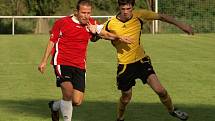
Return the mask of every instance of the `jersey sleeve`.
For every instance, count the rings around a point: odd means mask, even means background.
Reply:
[[[56,20],[51,30],[50,37],[50,39],[49,40],[55,43],[58,41],[58,37],[59,39],[61,32],[60,34],[61,20],[57,20],[57,22]]]
[[[90,23],[93,25],[97,24],[96,28],[96,32],[99,34],[102,30],[104,26],[104,25],[99,23],[98,21],[93,19],[94,18],[90,18]]]
[[[102,25],[97,25],[97,26],[96,30],[97,28],[96,32],[97,30],[97,34],[101,34],[100,33],[102,30],[104,26],[105,25],[100,24]]]
[[[106,21],[103,25],[103,30],[104,30],[108,31],[106,29],[108,21]]]
[[[107,21],[103,24],[103,30],[105,30],[109,32],[110,32],[108,26],[109,22],[115,17],[117,16],[115,16],[113,17]]]
[[[139,18],[141,18],[145,20],[155,20],[159,19],[159,14],[158,14],[154,12],[149,10],[141,9],[142,10],[137,10],[133,12],[133,15]]]

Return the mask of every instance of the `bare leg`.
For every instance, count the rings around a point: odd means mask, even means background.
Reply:
[[[147,82],[151,87],[157,94],[159,97],[161,101],[167,109],[170,115],[173,115],[171,116],[176,117],[182,120],[186,121],[188,118],[188,114],[185,112],[175,108],[172,103],[171,99],[164,87],[162,86],[157,77],[155,74],[152,74],[148,77]]]
[[[75,106],[79,106],[82,102],[84,95],[84,93],[79,91],[75,89],[73,89],[73,84],[72,86],[71,82],[64,82],[61,84],[61,88],[63,96],[63,100],[61,100],[60,108],[63,116],[64,121],[71,121],[72,117],[73,108],[73,104]]]
[[[84,98],[84,93],[78,90],[74,89],[73,91],[72,100],[73,106],[80,106]]]
[[[117,109],[117,118],[120,120],[124,119],[124,115],[126,108],[127,104],[130,102],[132,95],[132,89],[129,90],[124,92],[125,91],[121,91],[121,95],[122,94],[119,100],[118,106]]]
[[[174,109],[174,107],[172,103],[171,99],[166,90],[159,81],[156,75],[155,74],[151,74],[148,78],[147,81],[148,85],[154,90],[159,97],[164,106],[167,108],[168,112],[172,112]]]

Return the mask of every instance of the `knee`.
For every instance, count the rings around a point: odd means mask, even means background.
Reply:
[[[68,101],[72,101],[71,98],[72,100],[72,95],[68,95],[70,94],[66,95],[64,93],[63,98],[63,100]]]
[[[130,102],[131,98],[131,96],[126,96],[128,97],[121,97],[120,100],[122,104],[126,105]]]
[[[70,91],[64,91],[63,94],[63,99],[67,101],[71,101],[72,97],[72,92]]]

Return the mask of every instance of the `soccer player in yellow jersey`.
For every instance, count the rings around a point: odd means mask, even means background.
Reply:
[[[119,41],[112,41],[113,46],[116,48],[117,52],[118,63],[117,78],[117,85],[119,90],[121,90],[121,95],[118,106],[117,111],[117,121],[124,121],[124,113],[127,105],[130,101],[132,96],[132,86],[135,86],[135,79],[140,78],[145,85],[145,83],[149,85],[159,97],[162,103],[168,110],[169,114],[182,120],[188,120],[188,114],[180,110],[173,106],[171,99],[169,95],[164,87],[160,82],[157,77],[155,72],[151,64],[149,56],[146,55],[143,47],[140,41],[141,31],[144,20],[160,20],[172,24],[189,34],[193,34],[193,28],[183,23],[178,22],[171,17],[164,14],[158,14],[151,11],[146,10],[142,10],[134,12],[133,7],[135,3],[135,0],[118,0],[118,3],[120,12],[114,17],[105,23],[103,28],[110,32],[120,36],[127,36],[132,39],[132,43],[130,44],[123,43]]]

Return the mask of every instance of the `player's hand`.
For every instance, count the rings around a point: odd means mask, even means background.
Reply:
[[[46,62],[41,62],[38,67],[38,70],[43,74],[45,70],[46,64]]]
[[[181,24],[181,29],[186,33],[190,35],[194,35],[193,28],[191,26],[183,24],[182,26]]]
[[[132,43],[132,39],[130,37],[126,36],[121,36],[118,40],[125,43],[130,44]]]
[[[97,30],[97,24],[95,20],[95,25],[94,25],[89,22],[87,23],[87,27],[91,33],[96,34]]]

